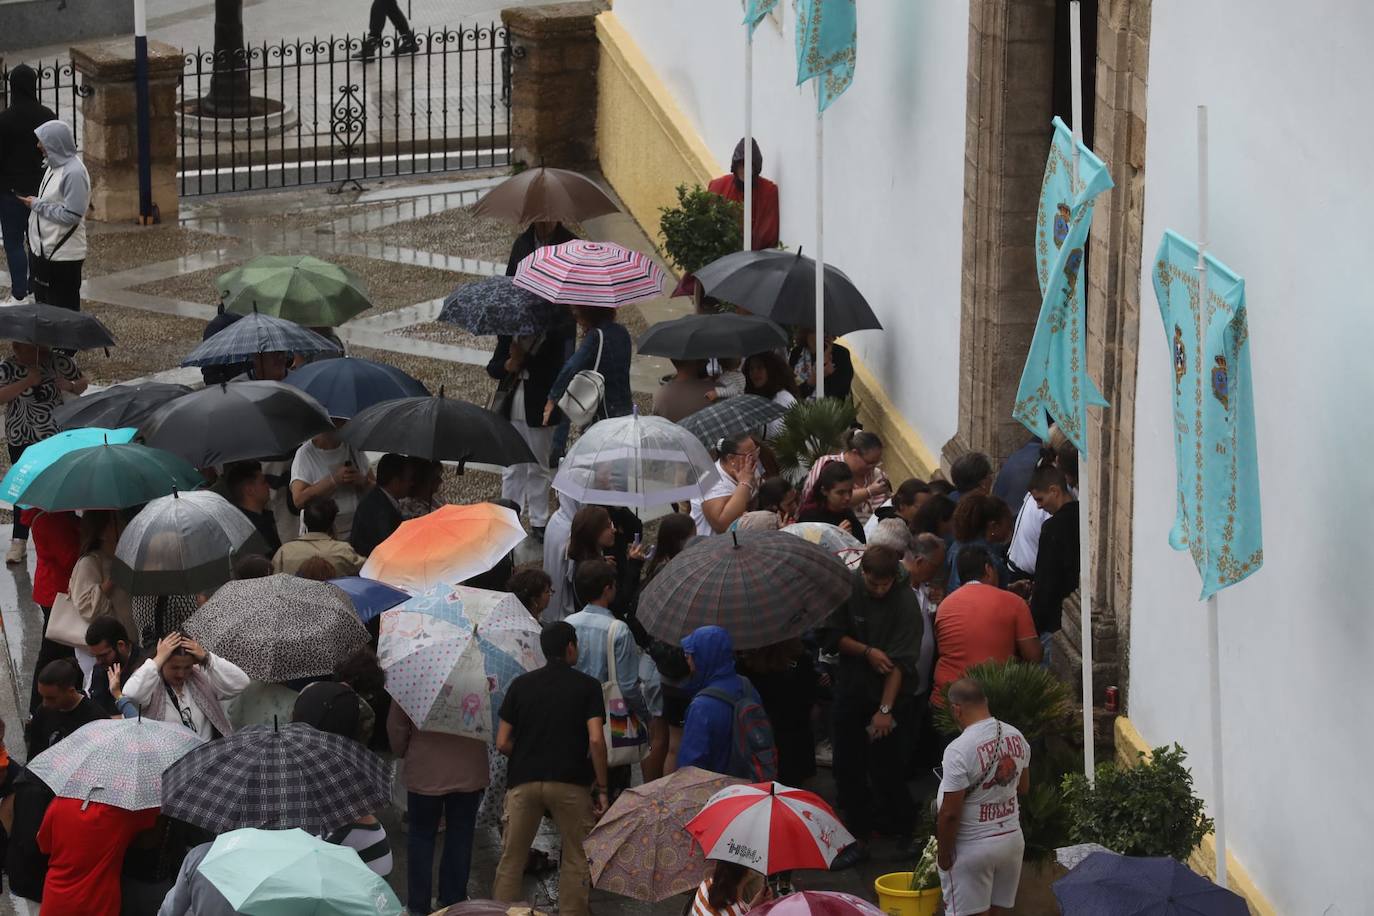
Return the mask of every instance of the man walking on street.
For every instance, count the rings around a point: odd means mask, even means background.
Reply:
[[[1018,797],[1028,792],[1030,748],[1020,730],[991,716],[982,686],[970,679],[960,679],[949,686],[949,708],[962,733],[945,750],[937,821],[938,863],[942,894],[948,916],[1009,912],[1015,904],[1025,843],[1019,820]]]
[[[526,899],[520,884],[539,823],[547,811],[561,834],[562,854],[559,878],[559,911],[566,916],[586,916],[589,912],[590,874],[583,843],[592,826],[609,805],[606,744],[603,731],[605,712],[600,683],[573,667],[578,657],[577,633],[569,623],[561,620],[542,630],[540,642],[547,662],[543,668],[518,676],[508,688],[499,713],[497,749],[509,758],[503,848],[492,896],[499,901],[513,902]],[[594,778],[595,792],[588,792]]]
[[[419,49],[414,34],[398,4],[398,0],[373,0],[370,10],[368,35],[364,40],[362,50],[355,58],[368,62],[378,55],[382,44],[382,36],[386,21],[390,19],[399,36],[395,47],[391,53],[395,56],[418,53]]]
[[[4,305],[18,304],[29,297],[29,271],[25,240],[28,230],[29,210],[19,198],[37,194],[44,171],[43,158],[36,145],[34,132],[37,127],[57,118],[53,111],[40,103],[37,98],[38,73],[31,67],[21,64],[9,72],[9,105],[0,115],[0,224],[11,283],[11,293]]]

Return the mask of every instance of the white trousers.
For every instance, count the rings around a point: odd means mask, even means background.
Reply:
[[[550,518],[549,495],[553,474],[548,461],[554,431],[553,427],[530,427],[525,421],[523,382],[516,390],[512,400],[511,423],[533,452],[539,462],[514,465],[502,470],[502,498],[511,500],[527,510],[531,527],[546,527]]]

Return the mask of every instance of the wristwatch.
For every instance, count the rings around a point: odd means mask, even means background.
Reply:
[[[878,708],[878,712],[883,715],[890,715],[892,711],[892,707],[889,705],[880,705]]]

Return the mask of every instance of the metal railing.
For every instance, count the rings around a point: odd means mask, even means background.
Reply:
[[[92,94],[93,89],[81,83],[71,60],[55,59],[48,61],[25,62],[38,73],[37,94],[38,101],[52,110],[57,118],[71,124],[79,150],[83,133],[82,102]],[[9,76],[13,67],[7,64],[0,71],[0,107],[8,107],[10,103]]]

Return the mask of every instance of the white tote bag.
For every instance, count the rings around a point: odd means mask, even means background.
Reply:
[[[628,706],[618,683],[615,655],[615,639],[617,627],[626,628],[625,624],[617,621],[608,629],[607,648],[608,680],[602,685],[606,716],[604,727],[608,766],[621,766],[640,762],[647,747],[647,727]]]

